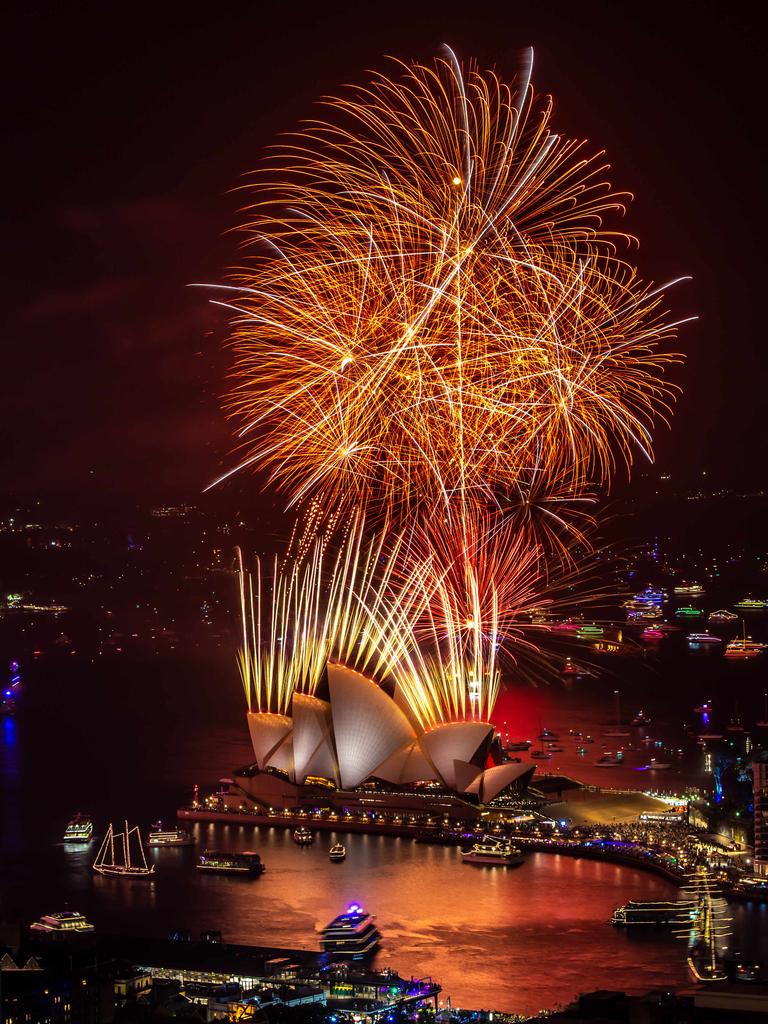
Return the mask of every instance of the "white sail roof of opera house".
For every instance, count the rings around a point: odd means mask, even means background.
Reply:
[[[488,723],[473,721],[443,723],[430,729],[420,737],[421,747],[447,786],[452,789],[458,788],[454,762],[465,764],[472,761],[486,742],[493,736],[493,726]],[[476,766],[479,773],[484,766],[482,762]]]
[[[394,752],[382,763],[374,769],[373,774],[377,778],[397,785],[438,780],[437,773],[424,754],[417,740],[411,740]]]
[[[477,795],[480,803],[484,804],[491,801],[510,785],[528,773],[532,775],[535,770],[535,765],[528,763],[505,763],[485,770],[464,792]]]
[[[333,739],[330,704],[316,697],[304,694],[296,693],[292,699],[293,733],[293,751],[295,778],[296,784],[302,784],[308,776],[319,776],[338,782],[338,768]]]
[[[292,721],[288,716],[269,712],[249,712],[247,716],[249,731],[255,758],[259,769],[264,770],[267,766],[271,766],[291,770],[292,764],[287,742],[292,726]]]
[[[416,738],[415,731],[400,708],[377,684],[362,674],[340,665],[329,663],[327,667],[333,726],[341,786],[345,789],[355,788],[371,776],[377,768],[399,749]]]

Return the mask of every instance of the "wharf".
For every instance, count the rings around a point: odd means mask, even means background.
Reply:
[[[184,821],[262,826],[293,829],[303,826],[318,831],[377,834],[395,837],[418,837],[428,828],[423,821],[403,821],[398,823],[382,819],[348,819],[333,815],[327,816],[310,814],[262,813],[252,810],[236,810],[210,809],[203,807],[182,807],[177,810],[177,818]],[[436,836],[440,830],[442,824],[431,826]]]

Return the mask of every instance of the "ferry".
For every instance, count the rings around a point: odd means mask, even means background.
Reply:
[[[590,640],[602,638],[604,634],[604,627],[593,624],[588,624],[580,627],[576,634],[577,639]]]
[[[38,921],[33,922],[30,926],[31,931],[44,933],[52,935],[63,935],[84,934],[94,932],[94,927],[81,913],[74,911],[63,911],[42,916]]]
[[[677,595],[694,596],[701,596],[704,592],[704,587],[698,583],[692,583],[690,584],[684,583],[673,587],[673,593]]]
[[[703,610],[690,606],[682,606],[675,611],[675,616],[681,618],[697,618],[703,616]]]
[[[313,833],[306,827],[298,827],[293,833],[293,841],[298,845],[310,845],[313,843],[314,839]]]
[[[253,877],[260,875],[264,872],[265,868],[258,853],[247,851],[240,853],[206,850],[200,857],[196,866],[198,870],[213,873]]]
[[[631,900],[626,904],[615,909],[609,922],[615,926],[667,926],[680,923],[681,912],[686,910],[687,904],[683,901],[639,901]]]
[[[750,598],[745,598],[733,606],[736,608],[742,610],[752,611],[765,610],[768,606],[768,601]]]
[[[644,640],[657,641],[663,640],[665,637],[665,633],[657,627],[653,626],[649,626],[642,631],[641,635]]]
[[[722,643],[722,639],[706,631],[705,632],[688,634],[687,639],[689,645],[716,645]]]
[[[93,822],[89,815],[81,814],[79,811],[69,822],[65,830],[63,837],[64,843],[89,843],[93,837]]]
[[[182,828],[175,826],[164,828],[161,822],[158,821],[152,825],[147,838],[147,845],[151,847],[165,847],[172,846],[174,847],[194,845],[194,840],[188,831]]]
[[[470,849],[461,851],[461,858],[464,863],[492,864],[502,866],[516,866],[522,863],[524,859],[521,850],[513,846],[509,841],[486,835],[482,840],[475,842]]]
[[[372,954],[378,946],[381,937],[372,916],[363,910],[359,903],[351,903],[345,912],[333,919],[321,932],[321,943],[323,951],[332,956],[347,959],[362,959]]]
[[[329,849],[329,859],[334,862],[339,862],[345,860],[347,853],[346,848],[340,843],[336,843]]]
[[[635,595],[635,600],[643,602],[647,604],[658,604],[662,603],[664,596],[663,590],[659,588],[655,588],[649,585]]]
[[[719,609],[710,613],[708,617],[708,621],[716,623],[730,623],[738,621],[739,616],[735,613],[725,609]]]
[[[606,753],[593,763],[598,767],[612,767],[621,765],[623,762],[622,754]]]
[[[753,640],[749,637],[741,639],[733,640],[726,645],[724,657],[731,659],[751,659],[757,657],[768,645]]]

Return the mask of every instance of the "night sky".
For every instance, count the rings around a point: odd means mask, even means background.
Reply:
[[[206,292],[185,285],[220,281],[237,256],[237,196],[230,191],[276,135],[312,112],[312,100],[344,83],[365,81],[367,68],[382,68],[385,54],[429,60],[444,42],[511,77],[524,47],[534,45],[536,89],[555,94],[555,127],[607,150],[614,184],[637,195],[624,226],[642,239],[639,260],[644,277],[658,281],[690,273],[694,281],[675,290],[673,310],[702,318],[681,333],[688,364],[679,377],[685,388],[671,434],[659,432],[659,467],[694,479],[705,468],[713,478],[744,487],[764,482],[768,440],[765,424],[765,324],[765,44],[754,7],[721,3],[418,3],[406,3],[25,3],[4,13],[5,172],[3,249],[6,258],[2,384],[5,478],[0,491],[26,500],[192,500],[229,460],[230,434],[218,406],[226,368],[223,312],[208,305]]]

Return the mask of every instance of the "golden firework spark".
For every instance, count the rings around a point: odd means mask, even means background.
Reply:
[[[654,423],[667,415],[675,392],[664,371],[681,357],[667,349],[679,325],[665,313],[662,289],[643,284],[633,266],[617,258],[601,217],[624,201],[603,182],[601,160],[551,129],[551,102],[539,105],[530,86],[530,64],[511,87],[473,66],[463,70],[451,56],[430,66],[395,63],[396,78],[376,77],[369,87],[327,101],[328,120],[311,122],[276,151],[255,181],[256,196],[245,229],[259,252],[230,284],[234,365],[227,409],[240,422],[241,458],[225,477],[249,465],[263,470],[292,503],[318,495],[324,508],[375,503],[384,511],[439,503],[510,500],[544,480],[568,480],[575,498],[589,482],[606,484],[620,461],[630,465],[636,451],[650,457]]]

